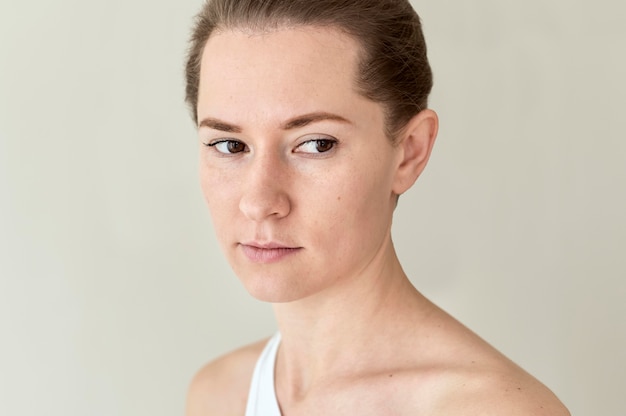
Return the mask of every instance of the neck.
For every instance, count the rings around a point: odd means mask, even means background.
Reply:
[[[371,362],[376,362],[394,351],[389,348],[389,339],[400,339],[400,334],[411,328],[428,312],[429,302],[418,293],[403,272],[390,239],[388,244],[362,273],[311,297],[293,302],[274,305],[275,311],[282,337],[282,341],[277,363],[277,378],[282,378],[290,391],[285,393],[293,397],[304,395],[310,387],[328,377],[350,376],[360,371],[371,371]]]

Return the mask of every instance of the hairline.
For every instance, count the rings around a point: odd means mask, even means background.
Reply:
[[[198,105],[200,90],[201,65],[207,44],[214,35],[218,35],[232,31],[238,31],[251,35],[249,36],[261,35],[283,30],[294,30],[302,28],[331,29],[343,34],[354,41],[358,48],[353,83],[354,91],[362,97],[381,106],[383,111],[384,119],[383,131],[393,145],[397,142],[396,138],[402,132],[404,125],[399,129],[391,130],[391,111],[387,103],[375,100],[368,96],[366,89],[361,86],[364,82],[362,78],[363,66],[367,63],[369,58],[367,49],[364,45],[364,41],[341,25],[333,22],[298,22],[288,18],[268,18],[263,20],[251,21],[222,22],[214,27],[207,36],[199,52],[197,59],[198,74],[195,109],[196,113],[194,117],[196,125],[199,128],[198,111]]]

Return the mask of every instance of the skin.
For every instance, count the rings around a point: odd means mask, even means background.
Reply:
[[[397,196],[409,189],[426,166],[437,133],[438,119],[432,110],[423,110],[409,122],[394,146],[384,134],[383,107],[360,96],[354,88],[359,44],[332,28],[299,27],[259,33],[231,30],[211,35],[203,55],[198,109],[201,182],[221,247],[246,289],[256,298],[273,303],[282,338],[275,369],[277,396],[283,415],[401,414],[422,415],[569,415],[557,398],[544,386],[420,294],[409,281],[395,255],[390,230]],[[243,415],[254,366],[266,340],[228,354],[208,364],[194,378],[189,393],[187,415]]]

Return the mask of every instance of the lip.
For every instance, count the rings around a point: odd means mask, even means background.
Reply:
[[[289,256],[296,253],[302,249],[301,247],[292,247],[278,243],[272,242],[263,243],[253,242],[248,242],[239,244],[245,256],[253,263],[268,264],[278,262]]]

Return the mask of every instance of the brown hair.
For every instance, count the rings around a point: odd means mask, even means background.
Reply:
[[[432,87],[432,73],[427,59],[426,48],[419,17],[413,9],[408,0],[207,0],[197,17],[191,38],[186,67],[186,101],[190,106],[194,120],[197,120],[197,108],[202,54],[207,40],[215,31],[240,28],[261,31],[302,25],[313,26],[326,26],[339,29],[357,40],[362,47],[357,84],[358,91],[364,96],[383,105],[386,112],[386,134],[393,139],[412,117],[427,107],[427,99]]]

